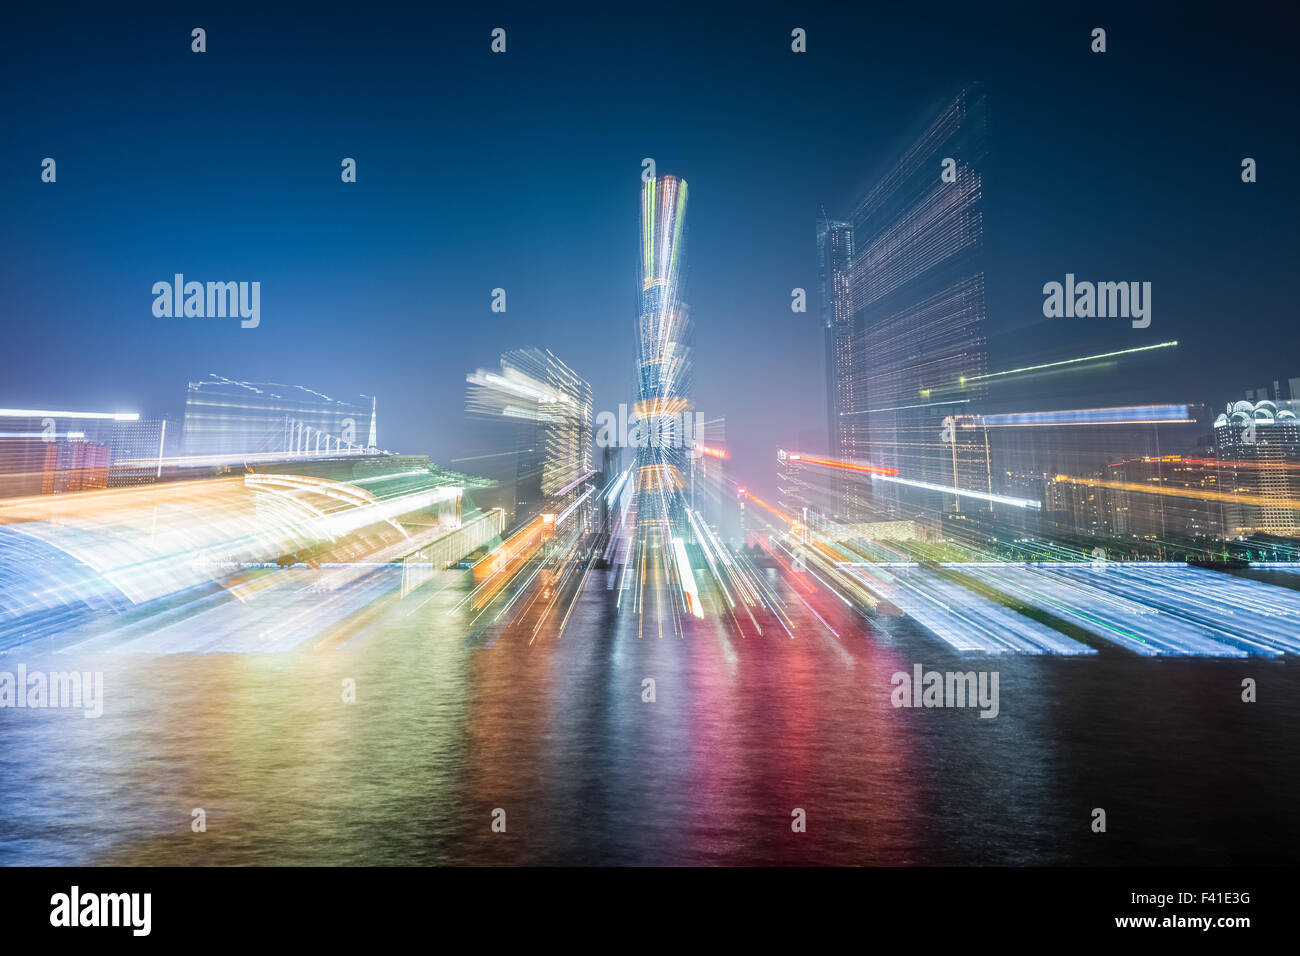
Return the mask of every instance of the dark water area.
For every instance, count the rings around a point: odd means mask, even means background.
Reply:
[[[470,637],[452,608],[466,592],[463,580],[389,610],[337,647],[305,645],[281,654],[23,654],[27,669],[104,671],[104,716],[87,720],[79,710],[0,709],[0,864],[298,865],[555,864],[1146,865],[1293,864],[1300,860],[1300,821],[1292,810],[1300,772],[1300,677],[1286,660],[1152,660],[1109,649],[1085,658],[1009,656],[956,657],[903,621],[875,626],[846,612],[801,622],[793,638],[776,625],[741,633],[716,616],[660,628],[650,599],[644,621],[592,576],[561,632],[555,627]],[[924,669],[999,672],[999,714],[988,720],[975,708],[902,708],[891,706],[891,674]],[[1258,702],[1241,702],[1244,677],[1257,681]],[[1106,833],[1092,832],[1093,808],[1106,812]],[[206,833],[190,829],[195,807],[206,812]],[[344,680],[355,681],[356,703],[342,701]],[[791,830],[796,808],[806,815],[806,833]],[[643,701],[643,679],[654,679],[655,702]],[[491,829],[496,809],[505,811],[505,833]],[[0,655],[0,670],[14,671],[18,656]]]

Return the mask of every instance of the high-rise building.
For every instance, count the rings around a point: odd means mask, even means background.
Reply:
[[[1073,536],[1107,537],[1111,535],[1115,524],[1114,494],[1105,484],[1100,473],[1073,480],[1054,480],[1046,483],[1044,497],[1045,519],[1048,526]]]
[[[58,442],[53,474],[49,476],[48,486],[42,489],[44,493],[65,493],[108,488],[110,453],[106,446],[96,443],[84,441]]]
[[[724,417],[705,420],[697,419],[697,428],[688,462],[689,506],[701,520],[710,525],[721,526],[730,514],[731,495],[727,483],[727,464],[731,455],[726,446],[726,421]]]
[[[593,471],[592,444],[593,401],[591,385],[550,351],[529,346],[502,354],[499,373],[481,369],[468,376],[467,411],[507,423],[514,430],[514,474],[504,478],[515,487],[515,520],[537,514],[550,497],[579,491],[576,484]]]
[[[847,425],[843,413],[853,412],[852,392],[851,339],[853,328],[853,313],[849,282],[853,253],[853,230],[850,223],[823,218],[817,221],[817,239],[821,322],[825,331],[828,420],[828,447],[832,455],[841,455],[844,444],[843,430]]]
[[[1216,418],[1213,428],[1216,453],[1221,469],[1220,486],[1234,496],[1228,505],[1225,517],[1229,534],[1244,536],[1263,534],[1290,537],[1300,536],[1300,425],[1295,406],[1298,402],[1264,399],[1256,402],[1242,401],[1232,403]]]
[[[822,220],[818,236],[828,354],[828,405],[831,415],[831,446],[840,458],[896,469],[905,478],[940,486],[985,491],[989,485],[987,449],[980,429],[953,428],[953,417],[971,414],[983,392],[975,382],[986,370],[981,167],[985,152],[985,104],[982,94],[966,89],[944,108],[842,221]],[[845,506],[854,520],[937,516],[982,506],[977,499],[890,483],[858,484]]]
[[[7,495],[50,493],[54,490],[74,490],[78,487],[118,487],[155,481],[162,473],[164,459],[177,431],[163,419],[145,419],[135,412],[98,412],[28,409],[0,409],[0,469],[6,476]],[[51,485],[39,476],[46,472],[67,471],[68,475]],[[100,468],[107,469],[100,484]],[[58,446],[53,451],[44,446]]]
[[[215,375],[188,385],[183,428],[183,456],[239,459],[249,456],[281,455],[298,456],[353,452],[377,448],[376,398],[362,395],[353,400],[339,400],[304,386],[238,381]]]
[[[849,443],[847,430],[852,421],[855,407],[853,364],[853,312],[850,291],[850,272],[853,256],[853,227],[848,223],[823,217],[817,221],[817,239],[821,319],[824,332],[827,393],[827,447],[832,457],[842,458]],[[855,510],[856,504],[849,504],[855,486],[837,473],[833,478],[833,513],[841,515]]]
[[[686,181],[673,176],[650,178],[643,184],[641,200],[641,292],[638,325],[638,400],[635,411],[646,439],[637,449],[637,520],[643,524],[666,520],[678,531],[685,525],[684,497],[688,492],[687,456],[695,436],[688,432],[694,420],[691,398],[691,365],[688,341],[689,312],[681,297],[685,254],[685,218],[688,188]]]
[[[1221,539],[1226,535],[1225,516],[1229,510],[1225,505],[1222,485],[1223,469],[1217,459],[1177,455],[1133,457],[1109,465],[1105,492],[1109,507],[1108,533],[1117,538],[1130,537],[1170,540]]]
[[[777,508],[787,515],[802,515],[812,502],[814,507],[819,500],[818,490],[814,484],[815,475],[809,473],[799,457],[791,458],[786,449],[777,449],[776,481],[777,495]]]
[[[0,438],[0,498],[55,494],[108,488],[110,453],[105,445],[83,440],[42,441],[30,438]]]

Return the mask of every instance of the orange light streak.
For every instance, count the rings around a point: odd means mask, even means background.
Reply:
[[[1152,486],[1140,483],[1077,478],[1064,475],[1056,475],[1054,482],[1097,487],[1114,490],[1147,493],[1161,496],[1185,498],[1206,501],[1232,502],[1257,506],[1300,510],[1300,499],[1290,498],[1276,498],[1244,492],[1229,492]]]
[[[757,496],[742,489],[740,493],[765,509],[781,520],[789,524],[795,523],[795,519],[787,515]]]
[[[475,593],[472,606],[476,609],[482,608],[513,578],[516,573],[540,548],[548,529],[546,518],[551,517],[552,525],[555,516],[539,516],[507,540],[496,551],[474,566],[474,578],[481,583]]]
[[[865,473],[878,474],[888,476],[897,476],[899,472],[895,469],[878,466],[811,457],[798,454],[787,454],[787,460]]]

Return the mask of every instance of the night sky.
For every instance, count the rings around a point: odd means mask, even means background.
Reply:
[[[632,399],[641,158],[690,181],[687,294],[694,316],[698,410],[725,417],[736,477],[767,487],[776,446],[824,423],[823,340],[817,317],[815,223],[822,203],[835,215],[890,164],[928,115],[966,83],[981,82],[990,102],[984,238],[992,371],[1005,367],[1000,342],[1048,360],[1178,338],[1158,375],[1097,385],[1096,407],[1127,399],[1218,402],[1279,377],[1300,376],[1294,281],[1299,206],[1294,7],[1268,4],[1210,14],[1179,3],[1138,15],[1094,4],[988,15],[926,2],[906,16],[790,6],[716,14],[659,4],[586,12],[533,4],[464,15],[373,3],[278,14],[221,3],[138,12],[33,6],[0,36],[3,365],[0,405],[182,415],[186,382],[209,374],[303,384],[331,394],[377,394],[381,445],[444,462],[480,450],[464,413],[465,374],[519,345],[548,347],[593,383],[598,411]],[[1081,279],[1152,281],[1153,325],[1140,331],[1121,320],[1044,320],[1041,286],[1070,271]],[[261,327],[243,331],[237,319],[154,318],[150,286],[179,272],[196,281],[261,281]],[[1089,52],[1092,27],[1108,29],[1108,53]],[[508,53],[490,54],[490,30],[507,29]],[[791,313],[790,290],[808,289],[808,313]],[[358,183],[340,182],[342,157],[358,160]],[[190,53],[192,27],[206,28],[208,53]],[[790,30],[808,30],[808,53],[790,52]],[[1241,183],[1240,161],[1257,159],[1259,182]],[[40,161],[56,158],[58,183],[40,182]],[[492,288],[507,289],[508,312],[490,312]]]

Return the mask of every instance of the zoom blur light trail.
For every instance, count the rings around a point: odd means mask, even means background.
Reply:
[[[1055,629],[996,601],[966,586],[946,572],[920,565],[887,568],[868,564],[845,569],[888,592],[891,601],[912,620],[959,653],[1092,655],[1096,652],[1094,648],[1068,637]]]
[[[1014,369],[960,378],[960,384],[992,379],[1100,360],[1149,351],[1178,346],[1177,340],[1144,346],[1030,366]]]
[[[589,471],[554,493],[555,496],[562,496],[586,480],[597,474],[595,469]]]
[[[1058,475],[1053,478],[1054,482],[1103,488],[1111,490],[1146,493],[1166,497],[1186,498],[1202,501],[1214,501],[1245,504],[1264,507],[1300,510],[1300,498],[1277,498],[1245,492],[1224,492],[1206,489],[1199,490],[1167,487],[1162,488],[1140,483],[1080,478],[1064,475]]]
[[[680,584],[686,595],[688,610],[697,618],[704,618],[698,590],[690,564],[690,560],[682,538],[673,538],[673,547]]]
[[[876,475],[893,476],[899,475],[897,469],[867,464],[833,460],[807,456],[797,453],[787,454],[787,460]]]
[[[918,488],[966,497],[1033,510],[1041,510],[1042,506],[1041,502],[943,485],[884,475],[872,475],[872,480],[890,481]]]
[[[553,527],[553,516],[540,515],[504,542],[490,554],[475,564],[473,571],[475,580],[479,583],[470,597],[472,607],[476,610],[483,608],[517,573],[541,549],[548,526]]]
[[[853,607],[855,603],[873,608],[879,604],[875,596],[865,591],[858,583],[847,578],[839,569],[842,555],[837,554],[835,546],[823,540],[811,529],[801,524],[745,490],[740,488],[739,494],[751,499],[786,523],[787,528],[772,528],[779,534],[788,531],[793,535],[798,534],[805,536],[801,542],[804,561],[803,571],[808,573],[832,594],[847,606]],[[794,552],[778,542],[767,547],[768,552],[775,556],[774,547],[783,548],[794,560]],[[809,561],[823,571],[824,576],[818,573],[809,565]],[[758,591],[769,590],[758,580]],[[796,573],[792,567],[787,567],[792,573]],[[843,591],[848,591],[851,596],[847,596]]]
[[[92,593],[117,595],[136,605],[192,587],[223,582],[232,566],[275,562],[291,555],[310,554],[315,561],[358,560],[397,543],[412,550],[453,529],[463,489],[403,477],[370,491],[351,483],[283,473],[260,473],[243,476],[11,499],[0,502],[0,524],[19,537],[66,556],[69,566],[94,570],[82,583],[82,590],[58,592],[53,606],[81,602]],[[444,528],[430,525],[429,516],[437,513]],[[402,521],[415,514],[416,522]]]
[[[714,547],[709,547],[712,536],[704,522],[698,518],[696,511],[687,509],[688,520],[696,534],[696,539],[705,557],[710,570],[714,578],[727,601],[729,608],[735,608],[735,602],[723,579],[714,553],[723,558],[719,544],[714,540]]]
[[[608,502],[613,502],[617,500],[619,494],[623,487],[624,483],[633,471],[630,467],[619,474],[607,487],[603,494],[604,499]]]
[[[762,499],[744,489],[740,489],[739,494],[743,497],[748,498],[784,522],[788,525],[796,523],[795,519],[781,511]]]
[[[1197,421],[1189,405],[1183,404],[1164,404],[1093,409],[1059,410],[974,416],[973,424],[978,427],[1048,427],[1094,425],[1189,423]]]
[[[559,516],[555,518],[554,524],[558,528],[596,489],[590,488],[569,505]]]
[[[1161,586],[1145,593],[1132,586],[1135,578],[1151,585],[1152,569],[1046,562],[1030,565],[982,563],[962,567],[963,573],[980,580],[1009,595],[1050,612],[1141,656],[1275,657],[1296,646],[1294,624],[1281,621],[1262,627],[1258,613],[1243,620],[1242,609],[1255,607],[1259,601],[1300,608],[1300,600],[1274,595],[1263,584],[1244,592],[1242,581],[1198,568],[1160,566]],[[1169,589],[1179,585],[1191,587],[1198,597],[1194,605],[1168,601]]]

